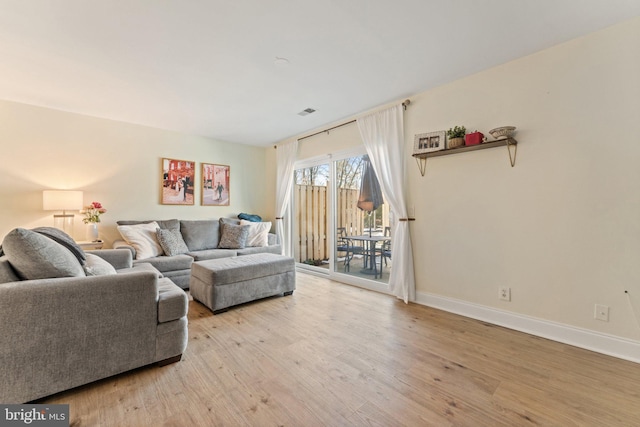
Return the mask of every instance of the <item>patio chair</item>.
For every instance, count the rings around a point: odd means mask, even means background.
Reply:
[[[381,258],[380,265],[380,270],[382,270],[382,261],[386,267],[388,265],[387,260],[392,258],[391,241],[392,240],[388,240],[383,242],[380,248],[375,251],[379,254]],[[383,236],[390,236],[390,226],[385,226]]]
[[[355,245],[353,241],[347,235],[345,227],[338,227],[336,235],[336,252],[345,252],[344,264],[345,270],[348,272],[350,268],[350,262],[356,254],[364,254],[365,251],[363,247],[359,245]]]

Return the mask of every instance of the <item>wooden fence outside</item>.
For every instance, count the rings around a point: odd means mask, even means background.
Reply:
[[[295,223],[294,228],[294,256],[297,262],[303,262],[309,260],[327,260],[330,255],[330,249],[328,245],[329,237],[329,204],[327,186],[295,185],[294,192]],[[337,195],[337,228],[345,228],[347,235],[360,235],[364,233],[365,213],[356,207],[360,190],[354,189],[344,189],[340,188]],[[383,224],[388,224],[388,205],[383,205]]]

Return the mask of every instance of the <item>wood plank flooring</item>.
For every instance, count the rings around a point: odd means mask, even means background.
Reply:
[[[499,426],[640,426],[640,365],[591,352],[418,305],[406,305],[392,297],[299,273],[296,290],[292,296],[271,298],[235,308],[216,316],[198,302],[189,301],[189,344],[182,361],[162,368],[150,366],[49,397],[37,403],[69,403],[72,426]]]

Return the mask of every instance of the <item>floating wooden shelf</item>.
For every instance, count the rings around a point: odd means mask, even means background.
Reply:
[[[505,146],[507,146],[510,161],[512,168],[515,164],[517,149],[517,141],[512,138],[507,138],[505,139],[492,141],[476,145],[464,146],[458,148],[448,149],[424,153],[418,153],[412,155],[418,163],[422,177],[424,176],[426,168],[426,159],[432,157],[437,157],[441,156],[461,153]],[[512,152],[511,147],[513,147],[513,155]]]

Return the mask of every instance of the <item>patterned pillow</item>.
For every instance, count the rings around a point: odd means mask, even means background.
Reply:
[[[249,225],[235,225],[227,223],[222,224],[222,235],[219,243],[218,248],[231,249],[242,249],[245,247],[247,238],[249,233]]]
[[[179,229],[163,229],[159,228],[156,230],[157,238],[164,251],[166,255],[170,256],[187,253],[189,249],[186,244]]]

